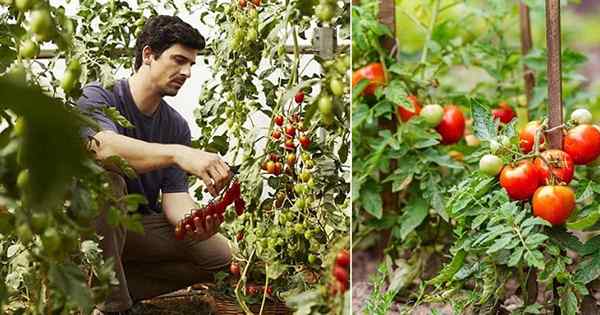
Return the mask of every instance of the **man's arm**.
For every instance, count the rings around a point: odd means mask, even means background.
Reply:
[[[94,139],[90,143],[90,149],[96,153],[96,158],[102,160],[114,155],[118,155],[124,159],[140,174],[154,170],[175,165],[187,172],[202,179],[208,191],[214,196],[223,188],[229,179],[229,168],[217,154],[210,153],[182,145],[176,144],[167,144],[151,143],[118,134],[114,131],[104,130],[95,134]]]
[[[164,213],[168,221],[173,225],[175,225],[189,213],[191,209],[198,208],[198,206],[191,197],[188,192],[180,192],[176,193],[166,193],[162,195],[162,205]],[[206,228],[201,224],[199,219],[195,219],[196,231],[189,237],[200,240],[204,240],[209,238],[217,232],[219,227],[222,222],[217,216],[212,217],[207,215],[206,220]]]

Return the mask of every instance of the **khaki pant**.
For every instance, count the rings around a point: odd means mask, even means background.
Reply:
[[[122,311],[131,307],[134,301],[146,299],[177,290],[199,282],[213,282],[214,274],[230,264],[231,254],[226,238],[218,233],[206,241],[182,240],[176,240],[174,236],[174,228],[167,220],[163,214],[147,215],[143,217],[144,234],[140,234],[127,230],[123,227],[114,227],[106,222],[106,214],[104,210],[95,222],[96,232],[104,238],[99,242],[105,258],[114,257],[116,274],[119,284],[113,288],[107,301],[97,307],[100,311],[111,312]],[[116,196],[122,196],[126,194],[126,185],[124,179],[115,173],[110,173],[113,191]]]

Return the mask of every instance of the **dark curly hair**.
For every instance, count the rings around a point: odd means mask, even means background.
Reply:
[[[142,51],[145,46],[149,46],[155,58],[159,58],[164,51],[175,44],[181,44],[187,47],[202,50],[205,46],[205,39],[196,29],[176,16],[158,15],[149,18],[146,22],[136,41],[135,48],[135,72],[142,66]]]

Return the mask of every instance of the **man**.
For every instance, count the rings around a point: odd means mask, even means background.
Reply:
[[[148,20],[137,40],[135,50],[135,72],[130,78],[117,81],[112,89],[107,90],[95,82],[86,86],[78,103],[80,108],[91,113],[102,129],[97,133],[88,128],[84,132],[85,136],[93,136],[97,141],[90,141],[90,148],[100,160],[115,155],[122,157],[135,169],[139,177],[132,180],[112,173],[112,187],[115,194],[121,196],[127,193],[137,193],[145,195],[149,203],[140,207],[145,233],[141,235],[107,224],[104,212],[96,221],[96,232],[104,237],[100,244],[106,258],[114,256],[116,275],[120,285],[114,287],[107,301],[96,308],[95,314],[130,314],[134,302],[176,290],[198,282],[212,280],[215,272],[221,270],[230,263],[231,255],[226,239],[216,231],[222,222],[218,217],[208,217],[206,229],[196,221],[196,230],[180,242],[174,238],[174,226],[190,209],[198,207],[188,192],[187,173],[200,177],[211,194],[215,197],[230,180],[229,169],[218,155],[191,148],[190,130],[186,121],[161,98],[165,96],[174,96],[190,76],[198,51],[204,48],[204,40],[197,30],[177,17],[169,16],[156,16]],[[114,107],[136,127],[128,129],[116,124],[99,111],[106,106]]]

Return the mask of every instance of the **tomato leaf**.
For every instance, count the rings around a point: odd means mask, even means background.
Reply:
[[[379,219],[382,217],[382,200],[380,194],[381,191],[378,185],[367,185],[362,187],[363,188],[360,194],[361,199],[361,203],[367,212],[375,217]]]
[[[476,135],[480,140],[485,141],[495,140],[497,136],[496,126],[492,116],[490,110],[486,108],[480,103],[474,99],[471,105],[471,110],[473,118],[473,129]]]
[[[437,276],[432,279],[428,281],[428,284],[437,286],[447,282],[451,280],[461,267],[463,266],[466,255],[466,251],[461,250],[456,253],[452,259],[452,261],[448,264],[439,272]]]
[[[592,255],[588,257],[582,261],[577,265],[577,269],[575,271],[575,280],[582,283],[587,284],[596,279],[600,276],[600,251],[597,251]]]
[[[420,198],[416,198],[403,209],[404,213],[398,220],[401,225],[399,232],[400,239],[404,240],[408,234],[416,229],[423,221],[427,216],[429,208],[429,203],[425,200]]]

